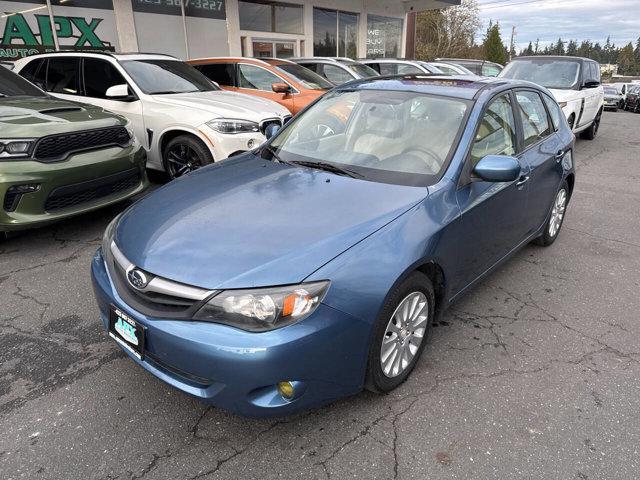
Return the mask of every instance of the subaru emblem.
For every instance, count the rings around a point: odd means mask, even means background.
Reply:
[[[130,270],[127,274],[127,278],[130,284],[135,288],[139,290],[144,289],[148,285],[149,281],[145,273],[136,268]]]

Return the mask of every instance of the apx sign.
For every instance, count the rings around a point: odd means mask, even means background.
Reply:
[[[31,54],[54,50],[55,44],[51,22],[48,14],[39,8],[20,8],[16,3],[10,3],[14,11],[0,16],[0,59],[14,60]],[[60,47],[66,49],[114,50],[115,32],[113,13],[109,11],[72,7],[62,8],[57,5],[54,9],[53,23]],[[0,1],[0,12],[7,3]]]

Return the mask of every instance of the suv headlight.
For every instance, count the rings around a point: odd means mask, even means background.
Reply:
[[[229,119],[220,118],[209,121],[205,124],[219,133],[228,134],[259,132],[259,124],[255,122],[247,120]]]
[[[330,281],[321,281],[288,286],[241,290],[229,290],[223,291],[211,299],[194,315],[193,319],[225,324],[253,332],[261,332],[271,330],[295,323],[313,313],[323,299],[330,285]]]
[[[35,143],[34,139],[0,139],[0,160],[28,157],[30,154]]]

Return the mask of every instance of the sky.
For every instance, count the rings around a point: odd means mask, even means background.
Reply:
[[[490,20],[499,21],[502,37],[505,44],[509,42],[512,26],[516,27],[516,47],[518,51],[527,46],[529,41],[535,43],[536,38],[540,38],[540,45],[557,42],[559,36],[565,41],[574,39],[579,42],[586,39],[604,44],[608,35],[616,46],[624,46],[630,41],[635,45],[640,33],[640,0],[477,0],[483,25],[481,37],[485,32]]]

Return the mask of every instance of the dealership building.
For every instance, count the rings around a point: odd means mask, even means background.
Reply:
[[[402,57],[412,54],[415,28],[415,14],[421,11],[460,4],[460,0],[315,0],[282,0],[274,1],[252,0],[0,0],[0,60],[11,60],[39,52],[61,49],[106,50],[128,52],[154,52],[171,54],[183,59],[213,56],[295,57],[300,56]]]

